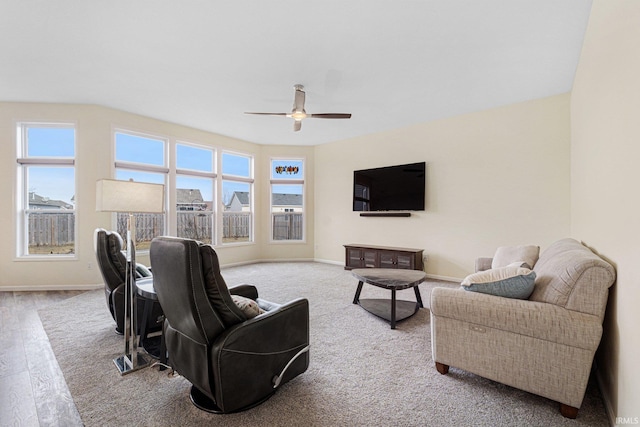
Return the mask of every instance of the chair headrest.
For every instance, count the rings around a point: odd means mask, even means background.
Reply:
[[[108,231],[104,229],[97,228],[94,233],[94,242],[96,255],[104,276],[105,272],[109,276],[114,273],[118,276],[119,281],[124,280],[126,269],[126,258],[122,252],[123,241],[121,236],[116,231]],[[109,264],[108,266],[102,264]]]

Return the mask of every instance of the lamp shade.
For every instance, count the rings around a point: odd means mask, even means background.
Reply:
[[[160,213],[164,212],[164,185],[138,182],[106,179],[96,181],[96,211],[139,213]]]

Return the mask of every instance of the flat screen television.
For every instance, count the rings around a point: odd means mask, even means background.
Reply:
[[[425,211],[425,162],[416,163],[354,171],[353,190],[353,210],[362,212],[371,211]]]

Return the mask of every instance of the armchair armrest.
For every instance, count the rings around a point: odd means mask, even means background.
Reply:
[[[288,381],[307,369],[309,362],[309,353],[305,350],[309,345],[309,304],[307,299],[296,299],[275,309],[233,326],[218,337],[211,348],[210,361],[212,368],[215,372],[215,384],[213,388],[216,402],[233,402],[234,407],[241,408],[259,400],[265,396],[273,393],[277,385]],[[225,407],[226,412],[235,409]]]
[[[230,295],[236,295],[251,299],[255,301],[258,297],[258,292],[256,287],[252,285],[246,284],[242,284],[229,288]]]
[[[152,276],[152,274],[151,269],[146,266],[142,264],[136,263],[136,277],[139,278],[148,277]]]
[[[487,270],[491,269],[492,262],[493,258],[491,257],[480,257],[476,259],[475,264],[475,272],[478,272]]]
[[[213,347],[213,352],[230,351],[242,351],[263,354],[279,352],[295,347],[302,347],[309,344],[309,304],[307,299],[298,298],[272,310],[233,326],[218,337]]]
[[[602,326],[598,317],[592,315],[570,310],[551,304],[532,301],[506,298],[458,289],[436,288],[432,291],[430,308],[432,316],[449,318],[495,329],[589,350],[595,350],[599,344],[602,331]]]

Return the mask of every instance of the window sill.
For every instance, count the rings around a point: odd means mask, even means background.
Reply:
[[[282,244],[296,244],[299,245],[308,243],[304,240],[271,240],[270,239],[269,244],[281,245]]]
[[[54,262],[65,261],[77,261],[79,258],[74,254],[67,255],[61,254],[53,254],[51,255],[27,255],[16,257],[15,256],[14,261],[19,262],[40,262],[45,261],[49,262],[50,261]]]

